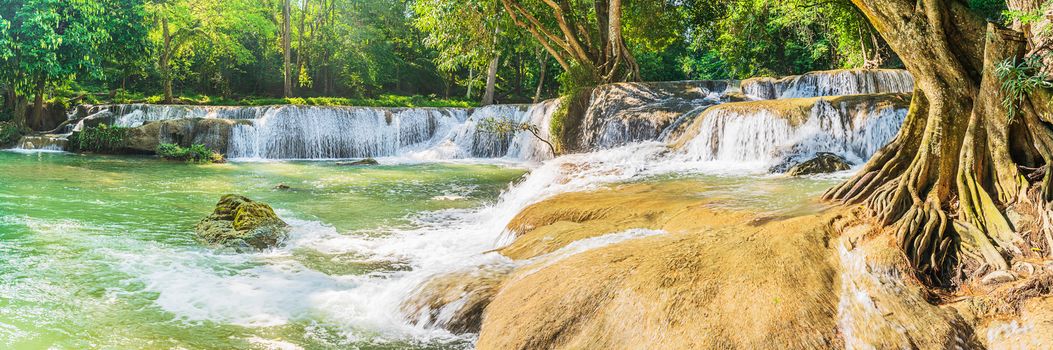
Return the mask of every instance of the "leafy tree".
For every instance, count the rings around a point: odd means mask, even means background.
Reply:
[[[5,90],[16,124],[20,127],[38,127],[42,122],[45,96],[55,88],[70,83],[81,76],[102,77],[102,66],[96,50],[110,38],[106,29],[105,10],[109,1],[66,0],[2,0],[0,4],[0,13],[5,24],[2,55],[4,59],[0,71],[0,85]],[[32,119],[26,120],[27,96],[33,96]]]

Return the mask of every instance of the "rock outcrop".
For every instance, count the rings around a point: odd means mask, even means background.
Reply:
[[[580,146],[586,150],[609,148],[626,144],[632,142],[657,139],[663,130],[677,120],[681,115],[700,107],[717,103],[720,96],[730,87],[735,87],[736,81],[681,81],[680,82],[624,83],[603,85],[593,89],[588,106],[581,118],[580,135]]]
[[[412,297],[402,303],[401,310],[415,325],[441,327],[455,334],[476,333],[480,330],[484,310],[490,303],[511,270],[511,266],[485,266],[477,268],[435,276],[416,290]]]
[[[212,245],[232,248],[240,252],[254,250],[262,250],[275,247],[283,243],[288,238],[288,224],[281,220],[269,205],[255,201],[239,195],[229,194],[223,196],[217,204],[212,214],[200,221],[195,227],[197,237],[200,241]]]
[[[126,147],[132,152],[153,153],[161,143],[167,143],[176,144],[182,147],[189,147],[195,144],[202,144],[210,149],[225,153],[228,149],[233,127],[239,123],[246,122],[232,119],[206,118],[189,118],[187,119],[176,119],[148,122],[140,126],[129,129]]]
[[[792,166],[786,171],[786,175],[791,176],[800,176],[827,173],[831,173],[850,169],[851,167],[844,158],[835,154],[826,152],[818,152],[814,158]]]

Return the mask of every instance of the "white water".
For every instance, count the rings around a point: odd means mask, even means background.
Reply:
[[[767,78],[754,79],[743,83],[742,90],[747,96],[756,99],[796,98],[863,94],[896,93],[911,93],[914,87],[913,78],[908,72],[901,70],[841,70],[830,72],[814,72],[779,79]]]
[[[861,164],[895,136],[906,115],[906,109],[873,104],[845,105],[836,106],[825,100],[819,100],[812,107],[803,121],[794,121],[795,116],[786,116],[769,109],[761,108],[745,111],[715,107],[703,113],[695,135],[683,147],[684,156],[691,161],[708,161],[746,163],[765,169],[784,161],[795,163],[809,159],[819,152],[828,152],[838,154],[853,164]]]

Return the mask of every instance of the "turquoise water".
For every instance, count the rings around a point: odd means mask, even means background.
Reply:
[[[198,165],[167,162],[145,157],[114,157],[48,153],[0,153],[0,347],[20,349],[170,349],[251,348],[255,349],[396,348],[458,348],[467,346],[471,339],[403,324],[390,309],[393,301],[376,297],[411,286],[394,282],[398,275],[415,268],[418,260],[400,257],[400,250],[428,250],[427,246],[404,247],[385,245],[385,236],[411,235],[419,227],[436,224],[434,219],[491,203],[502,190],[525,173],[523,169],[487,164],[429,164],[350,167],[321,162],[238,163]],[[289,246],[269,252],[246,254],[217,252],[194,241],[192,226],[209,213],[221,194],[238,193],[269,204],[294,227]],[[273,189],[278,183],[291,187],[287,190]]]

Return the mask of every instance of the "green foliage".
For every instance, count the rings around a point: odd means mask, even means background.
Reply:
[[[825,69],[860,67],[864,65],[864,57],[873,61],[876,52],[891,56],[890,50],[878,40],[867,21],[848,0],[821,1],[801,0],[772,1],[764,0],[741,0],[719,1],[685,0],[694,10],[689,10],[691,30],[687,32],[694,54],[681,59],[680,64],[688,74],[695,78],[744,78],[756,76],[780,76]]]
[[[1002,0],[969,0],[968,4],[971,9],[978,14],[989,20],[996,21],[1000,18],[1007,9],[1006,1]]]
[[[0,121],[0,146],[4,146],[13,144],[19,140],[21,133],[15,124],[11,122]]]
[[[107,153],[120,151],[126,145],[127,132],[127,128],[113,126],[109,126],[101,123],[98,127],[85,129],[74,133],[69,137],[69,141],[75,151],[80,152],[100,152]]]
[[[1053,88],[1053,82],[1047,81],[1045,75],[1040,71],[1043,67],[1042,56],[1035,55],[1019,60],[1015,58],[998,63],[995,68],[995,72],[1002,84],[1001,90],[1005,95],[1002,102],[1003,107],[1007,110],[1007,116],[1011,121],[1015,116],[1019,104],[1037,88]]]
[[[163,143],[158,146],[156,153],[157,155],[164,159],[184,161],[192,163],[217,163],[225,161],[223,155],[210,149],[204,145],[200,144],[194,144],[187,148],[175,144]]]
[[[296,105],[325,106],[358,106],[381,107],[454,107],[467,108],[474,107],[476,103],[454,99],[440,99],[435,97],[387,95],[381,95],[375,98],[348,98],[326,97],[291,98],[249,98],[235,101],[231,104],[252,106],[267,105],[281,105],[285,104]]]

